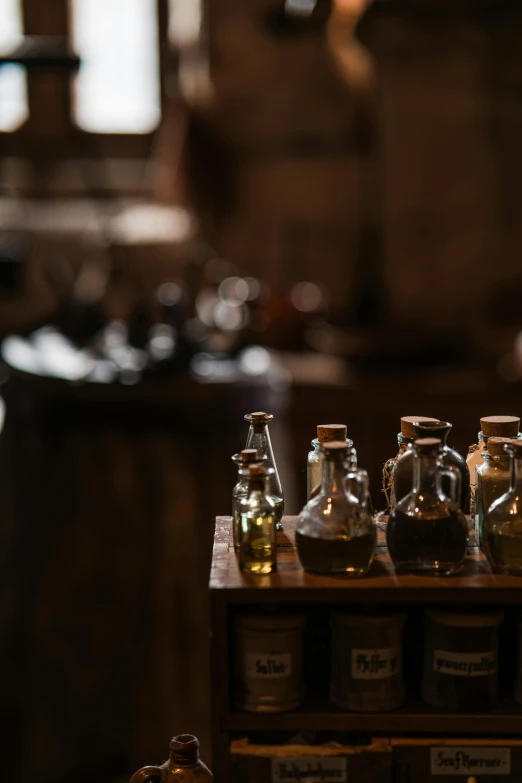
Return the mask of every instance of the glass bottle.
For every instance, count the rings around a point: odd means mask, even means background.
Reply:
[[[259,464],[252,464],[248,466],[249,474],[247,496],[240,499],[239,504],[240,515],[239,560],[240,568],[245,571],[258,574],[267,574],[275,570],[277,557],[276,548],[276,529],[275,525],[276,513],[275,505],[272,497],[268,495],[268,486],[274,470]]]
[[[401,418],[401,432],[397,434],[397,438],[399,450],[396,456],[391,458],[384,464],[382,489],[385,496],[388,511],[395,506],[397,501],[394,484],[394,475],[396,465],[399,459],[410,447],[416,436],[413,426],[414,422],[434,422],[438,419],[422,416],[405,416]],[[408,490],[411,489],[411,485]]]
[[[137,771],[131,778],[130,783],[143,783],[155,781],[161,783],[197,783],[213,780],[213,775],[199,758],[199,741],[194,735],[184,734],[173,738],[170,742],[170,750],[169,759],[160,766],[146,766]]]
[[[457,503],[460,493],[460,473],[455,470],[444,470],[441,464],[442,442],[435,438],[416,439],[413,444],[414,464],[414,476],[413,489],[392,508],[387,527],[387,542],[390,555],[398,572],[407,572],[423,574],[446,575],[460,571],[464,562],[468,539],[468,525],[464,514]],[[452,476],[452,498],[444,495],[441,484],[442,475]]]
[[[369,569],[374,558],[376,539],[376,525],[368,507],[368,477],[366,471],[358,469],[346,474],[345,465],[349,450],[346,442],[331,442],[323,444],[322,478],[320,494],[310,500],[300,513],[296,527],[296,545],[301,564],[305,570],[327,574],[364,575]],[[359,489],[357,498],[347,490],[347,481],[356,481]]]
[[[320,488],[322,473],[322,446],[325,442],[338,441],[346,442],[351,451],[349,462],[350,469],[357,467],[357,454],[353,446],[353,441],[347,438],[347,427],[343,424],[328,424],[317,426],[317,437],[311,441],[312,449],[308,454],[307,465],[307,496],[308,500],[313,494],[318,494]]]
[[[240,499],[245,498],[248,492],[249,464],[262,464],[265,459],[265,455],[260,454],[256,449],[245,449],[240,452],[233,455],[231,459],[238,466],[238,479],[232,491],[232,509],[234,550],[239,551],[239,545],[240,515],[239,503]]]
[[[522,575],[522,440],[512,440],[510,444],[505,444],[504,448],[510,456],[510,486],[508,491],[492,504],[490,508],[485,512],[482,530],[482,539],[485,553],[492,570],[498,573],[517,575]]]
[[[274,470],[269,476],[268,485],[268,493],[272,499],[275,507],[276,530],[283,531],[282,520],[284,509],[284,496],[275,461],[271,443],[268,425],[273,419],[273,415],[262,412],[255,412],[250,414],[246,414],[244,418],[250,425],[249,431],[245,448],[253,448],[265,455],[265,466]]]
[[[489,437],[496,437],[517,438],[522,439],[522,433],[519,432],[520,422],[520,418],[513,416],[489,416],[480,418],[481,431],[478,434],[478,442],[470,446],[466,460],[470,474],[470,513],[473,524],[476,531],[478,526],[476,500],[476,491],[478,479],[477,474],[477,467],[483,463],[483,459],[482,455],[487,447],[487,441]]]
[[[477,468],[476,509],[476,532],[478,544],[483,548],[482,537],[482,531],[485,513],[489,510],[491,505],[508,491],[510,486],[510,477],[511,471],[509,454],[504,451],[504,444],[512,442],[510,438],[490,437],[487,442],[487,450],[482,453],[483,462]]]

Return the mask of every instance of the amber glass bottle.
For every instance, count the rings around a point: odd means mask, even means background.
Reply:
[[[140,769],[132,777],[129,783],[145,783],[149,781],[157,783],[204,783],[213,779],[212,773],[199,758],[199,742],[195,736],[184,734],[173,738],[170,743],[170,752],[169,759],[160,766],[147,766]]]

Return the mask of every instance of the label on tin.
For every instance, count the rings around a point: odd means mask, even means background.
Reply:
[[[308,758],[286,759],[272,759],[272,783],[319,783],[323,781],[331,781],[335,783],[347,783],[346,757],[309,757]]]
[[[497,673],[497,656],[495,651],[491,651],[476,653],[460,653],[445,651],[435,650],[433,668],[437,673],[454,676],[473,677],[489,676]]]
[[[246,653],[246,678],[265,679],[283,678],[292,675],[292,657],[291,653],[273,654],[260,653],[258,654]]]
[[[353,679],[369,680],[372,679],[385,679],[401,673],[401,646],[395,646],[394,647],[378,649],[352,649],[351,672]]]
[[[431,761],[431,776],[440,776],[458,775],[469,776],[479,776],[483,775],[494,776],[509,775],[511,771],[511,752],[509,748],[482,747],[463,747],[434,747],[430,749]]]

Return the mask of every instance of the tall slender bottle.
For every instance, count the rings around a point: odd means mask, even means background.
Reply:
[[[242,570],[257,574],[267,574],[275,570],[277,558],[275,523],[275,506],[272,499],[267,493],[269,480],[273,474],[273,468],[268,469],[259,464],[251,464],[249,468],[249,477],[247,495],[239,501],[240,520],[239,541],[239,563]]]
[[[232,461],[238,466],[238,478],[232,492],[233,541],[235,550],[239,551],[240,515],[240,501],[247,496],[248,492],[249,472],[249,465],[254,464],[262,464],[265,459],[265,455],[260,453],[255,449],[245,449],[240,452],[232,456]]]
[[[169,759],[160,766],[147,766],[140,769],[132,777],[129,783],[188,783],[204,783],[213,780],[213,775],[199,758],[199,742],[195,736],[186,734],[175,737],[170,741],[170,752]]]
[[[244,418],[250,425],[245,449],[255,449],[266,457],[264,463],[266,468],[274,470],[269,474],[268,483],[268,494],[274,503],[275,511],[276,530],[283,531],[282,520],[284,509],[284,499],[283,492],[276,465],[269,432],[268,425],[273,419],[273,415],[263,412],[253,412],[255,413],[246,414]]]

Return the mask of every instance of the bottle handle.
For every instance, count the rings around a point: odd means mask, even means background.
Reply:
[[[129,782],[130,783],[146,783],[149,781],[156,781],[160,782],[162,777],[162,769],[158,766],[145,766],[134,773]]]
[[[356,499],[359,505],[365,507],[367,504],[369,493],[369,479],[367,471],[363,469],[357,468],[348,471],[345,476],[346,483],[350,486],[350,482],[355,482],[357,490],[354,494],[349,487],[349,491]]]
[[[440,477],[444,476],[450,479],[450,500],[460,507],[461,487],[462,480],[460,471],[457,469],[452,467],[448,467],[440,470]]]

